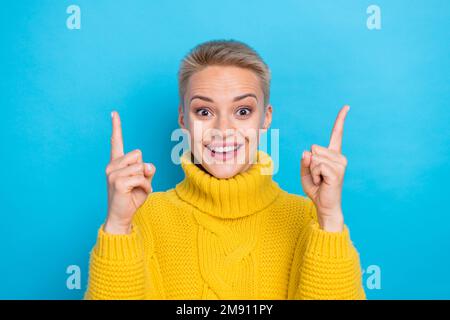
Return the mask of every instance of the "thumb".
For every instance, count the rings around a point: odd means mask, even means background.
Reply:
[[[156,167],[151,163],[146,163],[145,167],[144,176],[149,179],[151,187],[152,192],[153,192],[153,188],[151,184],[155,173],[156,171]]]
[[[301,164],[301,169],[300,171],[302,187],[303,187],[305,193],[308,195],[310,190],[315,186],[314,182],[313,181],[310,169],[311,162],[311,158],[312,154],[308,151],[304,151],[302,155]]]

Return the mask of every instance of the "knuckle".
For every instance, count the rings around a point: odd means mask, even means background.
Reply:
[[[115,179],[115,175],[113,175],[112,173],[107,176],[107,180],[109,184],[113,184],[115,180],[114,177]]]

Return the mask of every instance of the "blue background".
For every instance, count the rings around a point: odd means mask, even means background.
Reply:
[[[275,109],[272,127],[280,129],[280,170],[274,179],[289,192],[303,194],[299,178],[300,153],[314,143],[327,146],[335,115],[344,104],[352,105],[345,126],[343,153],[349,161],[345,179],[343,201],[344,214],[354,242],[361,255],[362,266],[377,265],[381,268],[381,290],[366,290],[368,298],[450,298],[450,212],[449,208],[450,154],[450,88],[449,1],[208,1],[204,0],[178,1],[24,1],[3,2],[0,14],[0,106],[1,110],[0,205],[0,298],[80,299],[86,287],[89,252],[94,244],[96,233],[106,214],[106,184],[104,170],[109,159],[110,111],[116,108],[122,116],[126,152],[140,147],[146,161],[152,161],[158,169],[153,183],[156,191],[169,189],[184,177],[181,169],[170,162],[170,152],[175,143],[170,141],[170,134],[177,126],[177,69],[184,54],[195,45],[206,40],[231,38],[243,41],[254,47],[271,67],[273,76],[271,101]],[[67,290],[66,285],[66,267],[75,264],[82,269],[82,290]],[[366,9],[371,3],[381,7],[382,30],[368,30]],[[72,4],[81,6],[81,30],[68,30],[66,8]]]

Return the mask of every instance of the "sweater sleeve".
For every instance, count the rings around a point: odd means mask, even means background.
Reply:
[[[118,299],[122,300],[129,299],[135,300],[146,299],[159,299],[163,298],[160,294],[162,291],[160,284],[159,270],[153,248],[153,240],[147,226],[142,221],[141,214],[137,213],[133,221],[132,230],[130,234],[122,235],[113,235],[105,232],[102,225],[98,231],[97,241],[90,254],[89,275],[87,290],[84,295],[84,299],[89,300],[113,300]]]
[[[365,293],[362,284],[362,276],[359,255],[351,241],[348,227],[345,224],[343,232],[328,232],[321,229],[317,221],[317,213],[314,205],[310,199],[308,199],[309,220],[300,235],[294,256],[288,294],[288,299],[335,299],[340,300],[349,299],[362,300],[366,299]]]

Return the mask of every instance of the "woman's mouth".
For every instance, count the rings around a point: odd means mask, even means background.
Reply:
[[[204,146],[209,153],[210,157],[220,160],[225,161],[237,157],[237,154],[239,150],[243,145],[244,144],[237,144],[219,145],[209,144]]]

